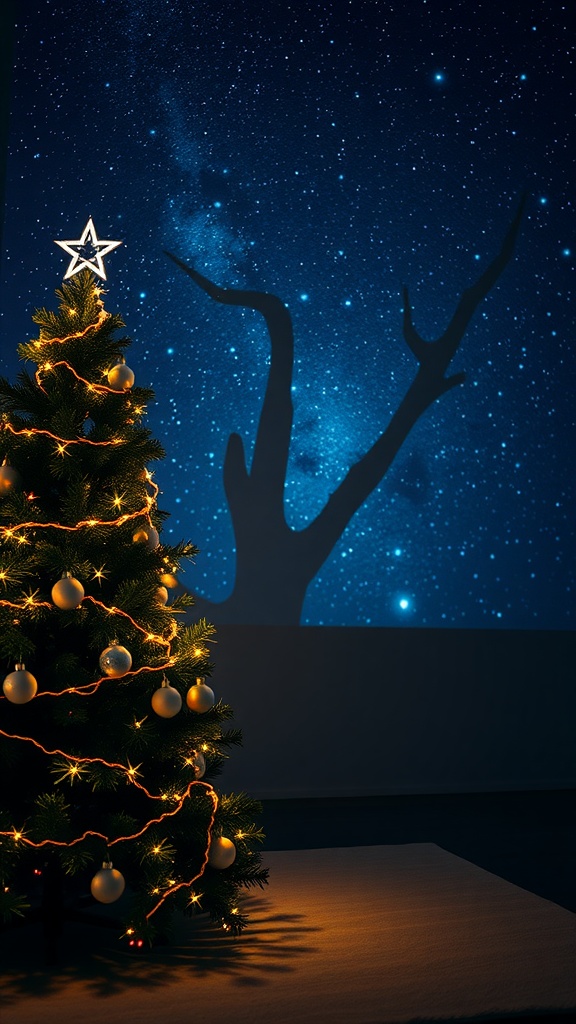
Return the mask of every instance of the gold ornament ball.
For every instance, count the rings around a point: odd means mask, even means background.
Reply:
[[[208,864],[212,867],[218,870],[224,870],[230,866],[234,862],[236,855],[236,849],[232,841],[223,836],[212,839],[208,856]]]
[[[130,670],[132,663],[132,657],[129,651],[123,646],[114,644],[106,648],[101,654],[99,660],[100,669],[106,675],[110,677],[120,677],[126,674]]]
[[[8,464],[0,465],[0,496],[6,496],[22,489],[22,479],[19,472],[13,467]]]
[[[121,872],[114,868],[111,862],[104,862],[102,867],[91,880],[91,892],[93,897],[99,902],[106,904],[114,902],[120,898],[124,891],[125,887],[125,880]]]
[[[182,704],[182,698],[178,690],[170,685],[164,684],[153,693],[151,700],[152,708],[159,717],[166,718],[172,718],[181,710]]]
[[[176,576],[172,573],[163,573],[160,578],[160,581],[162,585],[170,589],[175,589],[178,585],[178,581]]]
[[[159,533],[153,526],[146,526],[138,529],[133,535],[133,542],[138,543],[144,543],[151,551],[157,548],[159,544]]]
[[[15,704],[23,704],[28,702],[33,699],[37,691],[37,680],[31,673],[25,670],[24,664],[16,664],[15,670],[6,676],[3,682],[3,691],[8,701]]]
[[[120,362],[110,369],[107,375],[109,384],[112,389],[120,392],[128,390],[133,386],[135,379],[134,372],[129,368],[125,362]]]
[[[68,573],[63,576],[53,587],[51,592],[52,600],[57,607],[64,610],[71,610],[79,607],[84,597],[84,589],[81,583]]]
[[[159,586],[156,591],[156,600],[159,605],[165,606],[168,600],[168,589],[164,586]]]
[[[215,695],[213,690],[201,681],[190,687],[187,693],[186,701],[189,708],[197,713],[202,714],[207,712],[214,706],[215,700]]]

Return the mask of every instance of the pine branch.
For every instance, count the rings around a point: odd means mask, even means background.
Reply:
[[[10,923],[14,917],[24,918],[24,912],[30,908],[30,904],[25,897],[13,891],[9,887],[0,886],[0,921],[6,924]]]

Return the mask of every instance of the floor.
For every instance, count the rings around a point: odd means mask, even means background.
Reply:
[[[263,826],[266,833],[265,849],[273,850],[431,842],[531,892],[576,912],[576,792],[572,790],[538,792],[313,799],[268,800],[263,803]]]
[[[576,791],[565,791],[508,793],[281,800],[268,800],[263,803],[262,822],[266,834],[265,851],[418,843],[433,843],[518,886],[576,913]],[[576,1019],[574,1014],[544,1013],[528,1017],[514,1017],[514,1024],[565,1024]],[[489,1024],[504,1024],[504,1019],[488,1016]]]

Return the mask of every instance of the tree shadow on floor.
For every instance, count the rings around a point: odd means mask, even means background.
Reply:
[[[254,897],[246,901],[251,919],[250,927],[239,937],[228,936],[203,913],[193,918],[178,917],[175,921],[170,944],[132,953],[120,939],[118,930],[85,923],[71,922],[65,927],[58,966],[44,966],[41,926],[27,925],[5,931],[0,937],[0,957],[2,964],[2,999],[5,1007],[23,996],[43,998],[69,990],[72,985],[79,995],[108,998],[128,990],[157,990],[175,983],[215,975],[220,978],[227,976],[240,986],[263,986],[278,975],[295,970],[299,958],[312,956],[318,950],[311,942],[313,934],[322,930],[308,922],[306,914],[278,914],[271,911],[271,904],[266,898]]]

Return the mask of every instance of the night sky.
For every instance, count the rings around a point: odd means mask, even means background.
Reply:
[[[417,365],[402,338],[401,285],[409,285],[417,330],[430,341],[444,331],[464,288],[471,284],[496,254],[524,189],[530,194],[514,260],[476,313],[450,371],[466,370],[467,380],[428,410],[309,588],[302,623],[312,625],[429,626],[556,629],[575,627],[574,590],[574,320],[571,296],[576,248],[574,198],[574,35],[568,26],[568,3],[468,3],[422,0],[271,4],[105,0],[69,5],[42,0],[18,15],[1,293],[3,373],[17,372],[16,345],[35,334],[30,313],[53,299],[70,260],[53,240],[78,238],[91,215],[100,238],[124,241],[106,257],[108,310],[122,313],[134,342],[128,360],[140,383],[157,391],[148,423],[168,453],[157,470],[170,540],[191,539],[202,552],[184,580],[191,589],[219,602],[230,592],[234,577],[234,540],[222,482],[223,457],[228,435],[237,430],[251,452],[266,382],[269,340],[259,314],[216,304],[163,255],[166,248],[219,284],[273,292],[287,302],[295,330],[294,425],[285,495],[287,523],[298,530],[316,516],[349,468],[377,440],[412,379]]]

